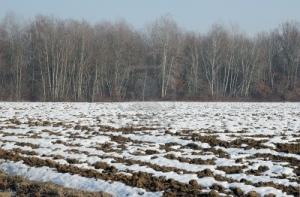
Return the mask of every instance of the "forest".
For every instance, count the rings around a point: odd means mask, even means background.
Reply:
[[[206,101],[210,100],[223,101],[300,101],[300,24],[296,21],[288,21],[281,24],[275,29],[253,35],[249,35],[235,27],[230,27],[220,24],[213,24],[209,30],[203,33],[186,30],[180,27],[172,17],[164,15],[146,26],[141,30],[132,26],[123,20],[113,22],[107,21],[92,24],[83,20],[62,19],[51,16],[40,15],[29,21],[23,21],[11,14],[0,20],[0,100],[7,101],[72,101],[77,102],[120,101],[180,100]]]

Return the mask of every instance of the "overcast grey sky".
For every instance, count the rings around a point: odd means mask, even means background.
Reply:
[[[150,22],[163,15],[170,14],[178,23],[181,26],[188,30],[193,30],[203,32],[207,31],[213,23],[222,23],[228,25],[239,25],[240,29],[250,34],[265,30],[269,30],[276,27],[281,23],[288,20],[295,20],[300,21],[300,0],[0,0],[0,15],[1,19],[7,12],[13,12],[19,17],[26,19],[30,19],[38,14],[51,15],[62,18],[84,19],[93,23],[98,21],[107,20],[114,21],[123,18],[131,24],[140,29]]]

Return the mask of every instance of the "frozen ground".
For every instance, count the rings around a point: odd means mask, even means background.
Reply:
[[[261,196],[273,194],[277,196],[298,196],[300,180],[300,103],[203,103],[181,102],[79,103],[6,103],[2,102],[0,106],[0,169],[13,175],[22,175],[32,180],[43,181],[49,181],[69,187],[92,191],[104,191],[117,196],[146,196],[195,195],[212,196],[217,193],[221,195],[242,196],[247,194]]]

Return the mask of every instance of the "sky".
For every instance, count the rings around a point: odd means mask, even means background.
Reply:
[[[18,17],[26,20],[33,19],[36,15],[40,14],[53,16],[65,19],[74,19],[85,20],[94,23],[105,20],[114,21],[124,19],[138,29],[143,29],[145,26],[161,16],[167,15],[171,15],[180,26],[187,30],[202,32],[208,31],[212,24],[216,23],[231,26],[238,26],[243,31],[249,34],[254,34],[263,31],[267,31],[277,27],[281,23],[287,21],[300,21],[300,0],[0,0],[0,18],[2,18],[8,13],[12,12]]]

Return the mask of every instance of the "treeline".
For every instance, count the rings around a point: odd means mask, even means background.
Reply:
[[[254,100],[300,100],[300,30],[298,22],[286,22],[270,32],[263,32],[253,36],[248,36],[239,31],[219,25],[215,25],[205,34],[186,31],[179,27],[171,17],[162,17],[150,24],[142,31],[138,31],[124,21],[114,22],[103,22],[93,25],[84,21],[64,20],[46,16],[38,16],[30,22],[20,22],[12,15],[7,15],[0,23],[0,99],[12,101],[96,101],[147,100],[206,100],[210,99],[227,100],[249,99]]]

